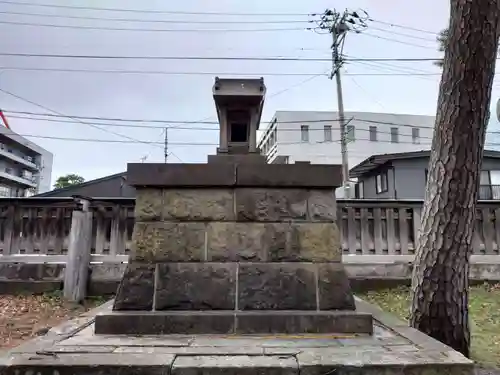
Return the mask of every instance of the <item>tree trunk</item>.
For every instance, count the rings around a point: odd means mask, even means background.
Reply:
[[[468,290],[469,258],[472,252],[471,241],[475,217],[476,202],[485,136],[487,126],[498,43],[498,22],[500,10],[500,0],[451,0],[451,16],[438,102],[436,119],[420,233],[418,239],[412,283],[412,307],[410,325],[468,356],[470,348],[470,338],[468,308]]]

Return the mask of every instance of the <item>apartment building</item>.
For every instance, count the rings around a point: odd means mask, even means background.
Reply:
[[[259,147],[261,151],[267,158],[269,163],[293,163],[297,161],[309,161],[313,163],[341,164],[342,159],[340,142],[341,136],[338,112],[292,111],[278,111],[260,138]],[[348,160],[350,166],[357,165],[371,155],[379,154],[426,150],[430,149],[433,134],[434,116],[359,112],[345,112],[345,118],[347,123],[346,130]]]
[[[5,127],[0,126],[0,197],[25,197],[51,190],[51,179],[53,156],[51,153],[23,137]]]

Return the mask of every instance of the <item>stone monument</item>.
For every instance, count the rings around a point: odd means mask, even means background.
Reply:
[[[372,333],[373,326],[371,314],[356,312],[354,300],[342,261],[342,254],[336,218],[335,189],[342,184],[341,167],[337,165],[285,164],[277,165],[267,164],[257,148],[256,139],[266,91],[263,79],[216,79],[213,91],[220,127],[220,144],[216,155],[209,156],[207,164],[128,164],[127,180],[137,191],[132,253],[114,302],[113,311],[96,317],[95,334],[229,334]]]

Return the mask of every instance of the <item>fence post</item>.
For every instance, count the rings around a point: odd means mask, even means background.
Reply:
[[[89,211],[90,199],[75,196],[76,207],[72,213],[72,219],[67,259],[64,277],[64,298],[72,302],[80,302],[86,297],[87,285],[91,255],[92,217],[92,212]]]

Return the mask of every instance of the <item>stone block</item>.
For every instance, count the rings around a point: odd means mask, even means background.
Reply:
[[[146,335],[179,334],[185,335],[196,334],[230,334],[234,333],[234,311],[217,313],[217,311],[156,311],[152,312],[141,312],[115,313],[100,315],[96,316],[95,325],[95,334],[120,335]]]
[[[331,333],[344,334],[371,334],[373,331],[373,321],[370,314],[338,311],[332,312],[310,311],[263,311],[261,312],[241,312],[236,315],[236,333],[243,334],[323,334]]]
[[[342,178],[341,165],[287,164],[268,164],[264,165],[252,164],[242,164],[237,166],[236,173],[236,185],[239,187],[278,187],[318,189],[327,188],[331,189],[342,186]]]
[[[161,188],[136,188],[136,196],[135,211],[134,215],[136,221],[157,221],[162,219],[162,212],[164,204],[163,201],[163,192]]]
[[[289,225],[284,223],[248,223],[226,222],[208,223],[207,230],[207,255],[209,261],[231,261],[235,262],[246,261],[266,261],[269,254],[285,251],[286,243],[286,233]]]
[[[136,222],[134,226],[132,252],[130,259],[134,260],[156,262],[181,262],[200,261],[204,260],[205,254],[205,223],[189,222]]]
[[[234,209],[233,194],[231,190],[227,189],[165,189],[164,194],[163,219],[168,220],[215,221],[234,220],[235,216]]]
[[[17,355],[9,359],[9,365],[1,375],[26,375],[30,374],[45,375],[138,375],[146,374],[153,375],[169,375],[171,366],[174,361],[175,355],[171,354],[165,354],[160,356],[142,353],[78,353],[54,355],[32,354]]]
[[[241,355],[233,356],[229,355],[223,356],[177,356],[172,366],[172,375],[206,375],[210,374],[239,375],[299,375],[299,368],[297,362],[293,356],[274,356],[270,355],[264,356],[249,356]]]
[[[336,220],[337,212],[337,207],[335,193],[334,189],[328,189],[324,190],[312,190],[309,192],[308,203],[308,214],[309,220],[314,221],[327,221],[332,222]]]
[[[336,223],[292,223],[290,227],[289,242],[285,252],[280,252],[276,253],[271,256],[271,261],[293,261],[316,262],[340,262],[342,258],[342,253],[341,248],[339,231]]]
[[[316,310],[317,306],[316,299],[316,281],[314,265],[299,263],[259,263],[245,264],[241,263],[239,267],[238,284],[238,306],[240,310]]]
[[[318,279],[319,309],[321,310],[355,310],[355,303],[354,299],[348,278],[342,263],[331,263],[327,264],[318,264]]]
[[[248,188],[235,189],[235,202],[237,221],[270,221],[275,222],[291,220],[305,220],[307,217],[307,202],[308,192],[304,189],[270,189]]]
[[[138,187],[192,187],[196,188],[203,187],[218,187],[233,186],[236,182],[236,177],[235,166],[232,164],[222,164],[218,163],[210,164],[187,164],[143,163],[129,163],[127,171],[127,181],[131,186]]]
[[[118,287],[115,299],[114,300],[113,310],[151,310],[153,303],[155,265],[149,264],[145,264],[129,263],[127,266],[121,281]]]
[[[236,264],[226,263],[167,263],[157,265],[157,279],[155,297],[155,310],[235,310],[236,279]]]

